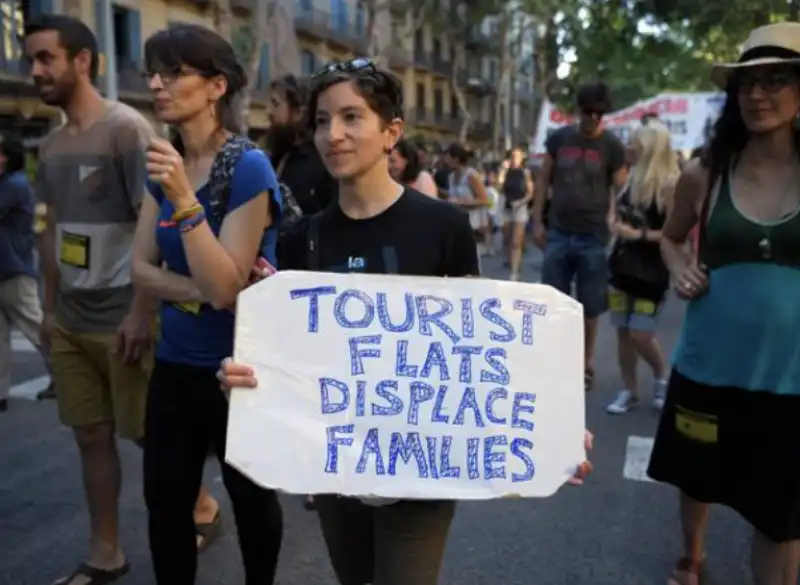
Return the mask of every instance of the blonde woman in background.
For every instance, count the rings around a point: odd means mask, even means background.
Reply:
[[[671,205],[675,184],[680,171],[677,157],[671,146],[671,137],[667,128],[655,119],[646,125],[639,128],[632,133],[630,149],[633,159],[628,183],[621,193],[617,205],[618,218],[614,228],[616,238],[609,261],[611,289],[609,295],[611,321],[617,329],[618,358],[623,387],[606,411],[611,414],[623,414],[640,403],[637,375],[637,365],[640,357],[653,371],[653,407],[659,410],[663,407],[666,391],[667,365],[655,334],[658,321],[670,282],[669,273],[661,257],[659,246],[662,228]]]

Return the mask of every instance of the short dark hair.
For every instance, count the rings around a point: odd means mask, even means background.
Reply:
[[[420,163],[418,147],[414,142],[406,139],[402,139],[395,145],[395,149],[400,156],[406,160],[406,166],[400,179],[401,183],[408,184],[414,182],[418,177],[420,173],[423,169]]]
[[[26,149],[21,138],[14,134],[3,132],[0,136],[0,151],[6,159],[4,173],[11,173],[26,169]]]
[[[457,142],[453,142],[446,150],[446,154],[458,161],[460,164],[465,165],[468,163],[471,157],[472,153],[468,150],[461,144]]]
[[[87,50],[91,53],[90,76],[92,81],[96,80],[99,70],[99,58],[97,38],[88,26],[79,20],[69,16],[57,14],[44,14],[26,22],[24,29],[24,38],[40,32],[53,31],[58,32],[59,43],[66,51],[69,58],[73,59],[82,51]]]
[[[378,67],[371,63],[366,66],[351,70],[339,67],[335,64],[328,64],[329,70],[313,76],[308,105],[308,124],[313,131],[316,127],[316,115],[319,96],[330,87],[345,82],[352,82],[357,92],[366,102],[370,109],[376,113],[386,124],[397,118],[403,118],[403,84],[399,77],[390,71]]]
[[[597,82],[583,85],[578,89],[576,96],[576,102],[579,108],[593,108],[602,109],[604,113],[611,110],[611,92],[607,85],[601,82]]]

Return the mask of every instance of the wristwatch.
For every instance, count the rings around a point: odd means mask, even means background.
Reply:
[[[647,238],[647,229],[643,228],[639,231],[641,231],[640,240],[645,241]]]

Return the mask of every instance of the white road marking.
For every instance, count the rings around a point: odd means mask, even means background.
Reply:
[[[32,400],[36,400],[38,393],[47,388],[50,383],[50,376],[41,376],[13,386],[10,390],[9,396],[15,398],[20,398]]]
[[[654,481],[647,476],[647,469],[654,442],[654,439],[649,437],[629,436],[626,449],[625,462],[623,473],[624,478],[636,481],[650,482]]]
[[[37,353],[38,351],[34,345],[26,338],[20,333],[19,334],[16,333],[12,335],[11,342],[12,352],[17,353]]]

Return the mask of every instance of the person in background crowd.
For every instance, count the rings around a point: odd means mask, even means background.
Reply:
[[[451,172],[448,177],[448,201],[466,210],[469,214],[470,222],[478,245],[479,253],[483,253],[488,237],[489,228],[487,211],[488,201],[486,190],[480,173],[468,164],[471,157],[470,153],[461,145],[453,142],[448,148],[445,154],[445,161]]]
[[[34,263],[34,200],[32,190],[25,172],[26,151],[22,141],[17,137],[4,132],[0,137],[0,412],[7,411],[11,381],[12,353],[11,340],[12,328],[16,328],[40,351],[49,372],[49,358],[40,341],[39,332],[43,318],[38,286],[38,276]]]
[[[616,222],[615,200],[617,191],[623,187],[627,179],[624,148],[620,140],[602,126],[602,116],[612,108],[608,86],[600,83],[581,87],[577,94],[577,105],[580,112],[578,124],[564,127],[550,135],[546,142],[547,153],[542,164],[539,183],[543,186],[550,185],[551,197],[547,230],[542,222],[546,196],[535,197],[534,210],[534,241],[544,252],[541,280],[569,295],[573,279],[576,286],[576,297],[584,306],[585,342],[585,387],[591,389],[594,377],[594,350],[600,316],[607,310],[608,269],[606,251],[611,226]]]
[[[453,170],[448,163],[446,155],[442,154],[438,159],[435,165],[432,173],[437,189],[438,197],[443,200],[447,200],[449,196],[449,177]]]
[[[44,103],[63,109],[67,123],[42,141],[34,193],[48,208],[41,249],[44,296],[40,342],[49,351],[61,422],[72,429],[78,448],[90,522],[89,556],[70,575],[56,582],[60,585],[81,585],[112,582],[130,570],[119,542],[118,502],[122,473],[114,434],[140,443],[144,434],[145,390],[149,373],[153,300],[132,287],[129,260],[138,209],[146,187],[141,135],[153,131],[140,113],[122,103],[105,101],[93,85],[99,66],[98,44],[91,30],[77,19],[61,15],[46,15],[25,22],[23,45],[33,81]]]
[[[800,134],[796,123],[800,110],[800,22],[781,22],[754,29],[742,47],[738,62],[716,65],[711,78],[727,95],[705,157],[691,162],[678,180],[674,204],[662,232],[661,251],[671,271],[676,292],[689,301],[673,361],[673,368],[648,470],[650,477],[680,489],[680,525],[684,548],[669,581],[670,585],[698,585],[703,580],[704,542],[710,504],[722,504],[739,513],[752,527],[751,564],[753,585],[796,585],[800,568],[800,468],[796,464],[800,443],[796,426],[800,415],[800,361],[797,348],[800,323]],[[699,221],[701,227],[699,259],[686,254],[686,236]]]
[[[486,247],[486,255],[493,256],[496,254],[495,243],[498,233],[501,232],[503,225],[503,204],[502,196],[498,191],[496,187],[498,184],[498,169],[489,167],[485,176],[485,185],[488,201],[487,212],[489,217],[490,229],[490,233]]]
[[[438,197],[436,185],[431,174],[422,167],[419,160],[417,146],[407,140],[400,140],[394,148],[389,159],[390,168],[393,178],[400,183],[408,186],[424,194],[434,198]]]
[[[270,127],[267,134],[267,148],[279,179],[284,199],[294,198],[303,215],[311,215],[327,208],[336,197],[338,184],[327,171],[313,143],[306,120],[309,89],[309,80],[289,74],[271,80],[268,98]],[[314,510],[313,498],[308,496],[303,504],[307,510]],[[291,227],[291,221],[284,217],[280,228],[283,233]]]
[[[668,129],[657,121],[651,121],[648,125],[635,129],[631,137],[631,145],[635,154],[629,180],[617,202],[618,220],[613,229],[616,240],[610,259],[610,300],[611,321],[617,332],[618,362],[624,387],[606,410],[611,414],[623,414],[640,403],[637,363],[641,357],[653,371],[652,406],[659,410],[663,407],[666,390],[667,365],[655,333],[669,284],[669,273],[660,255],[659,244],[662,228],[671,205],[676,180],[680,172]]]
[[[426,146],[421,143],[416,143],[417,150],[417,154],[419,161],[420,168],[429,174],[431,174],[432,167],[430,158],[428,150]]]
[[[190,584],[195,580],[198,551],[192,519],[193,504],[201,484],[205,459],[211,447],[219,459],[223,480],[233,506],[247,585],[270,585],[274,579],[282,537],[282,513],[275,492],[259,487],[225,462],[228,403],[219,391],[214,366],[233,349],[234,314],[227,309],[234,306],[237,294],[247,285],[250,272],[260,253],[274,263],[274,249],[262,250],[262,243],[275,241],[265,235],[281,217],[278,183],[267,156],[258,149],[239,151],[225,189],[220,189],[216,164],[234,156],[236,116],[232,103],[248,81],[230,45],[216,33],[199,25],[181,24],[155,34],[144,44],[146,75],[154,95],[156,119],[177,129],[172,141],[153,139],[147,153],[150,195],[144,199],[133,249],[133,274],[139,287],[161,301],[161,333],[148,393],[144,458],[144,491],[149,514],[149,541],[157,585]],[[227,201],[215,198],[219,192],[228,193]]]
[[[529,205],[534,196],[534,185],[532,177],[528,169],[524,167],[524,151],[520,148],[513,148],[509,154],[509,158],[500,170],[498,181],[503,194],[503,229],[508,261],[511,269],[510,280],[517,281],[519,277],[526,228],[530,220]]]
[[[267,149],[284,191],[289,193],[298,204],[303,215],[310,215],[327,208],[336,197],[337,184],[327,172],[307,130],[306,120],[308,96],[308,80],[288,74],[270,81],[268,97],[270,127],[267,134]],[[282,230],[288,229],[289,225],[281,225]]]
[[[640,119],[641,126],[648,126],[650,122],[655,121],[659,121],[659,117],[657,113],[649,112],[642,115]]]

